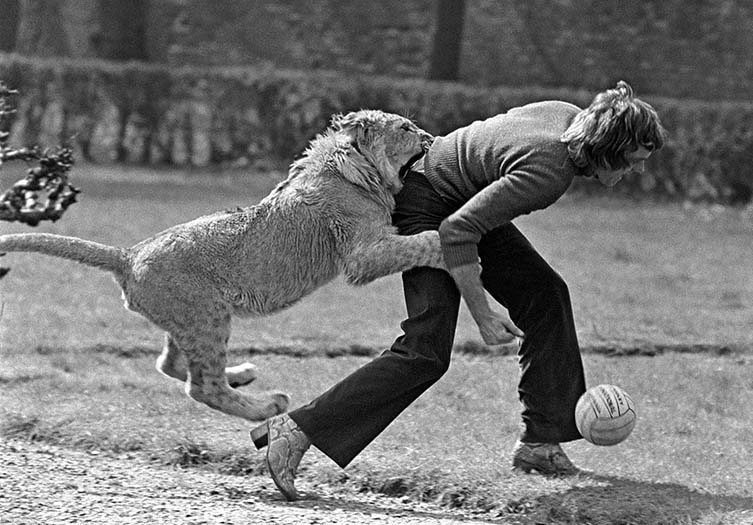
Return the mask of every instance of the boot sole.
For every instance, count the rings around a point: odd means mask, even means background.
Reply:
[[[269,463],[268,458],[266,463],[269,474],[279,491],[283,496],[286,500],[291,502],[299,499],[299,496],[295,488],[291,491],[283,484],[278,479],[274,470]]]
[[[525,473],[528,474],[535,470],[537,472],[543,475],[552,476],[570,476],[578,474],[580,472],[577,468],[573,470],[568,470],[546,469],[541,467],[540,465],[517,458],[513,460],[513,470],[517,469],[521,470]]]

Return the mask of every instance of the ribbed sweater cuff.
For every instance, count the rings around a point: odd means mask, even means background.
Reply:
[[[443,245],[442,246],[444,261],[448,269],[479,262],[478,249],[476,244],[472,243],[463,244]]]

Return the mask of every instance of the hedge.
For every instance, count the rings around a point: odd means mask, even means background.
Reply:
[[[294,71],[265,68],[171,68],[153,64],[30,58],[12,54],[0,54],[0,80],[21,92],[12,122],[0,123],[6,129],[10,128],[12,144],[55,144],[69,140],[83,158],[93,162],[124,162],[199,166],[256,163],[269,159],[289,163],[303,150],[310,139],[325,128],[332,114],[363,108],[376,108],[408,115],[433,134],[441,134],[472,121],[539,99],[562,99],[584,107],[595,94],[581,90],[530,88],[479,88],[459,84],[317,71]],[[642,196],[739,204],[751,201],[753,182],[749,167],[753,158],[753,103],[711,102],[645,97],[657,109],[670,135],[667,146],[650,159],[646,174],[631,176],[619,186],[621,192]]]

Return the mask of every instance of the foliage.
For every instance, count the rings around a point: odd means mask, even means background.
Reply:
[[[72,149],[68,148],[58,148],[54,151],[46,150],[42,151],[38,146],[17,148],[7,145],[11,133],[4,130],[3,124],[14,112],[8,101],[8,96],[17,95],[17,91],[10,89],[0,80],[0,169],[5,163],[15,161],[36,162],[37,166],[29,169],[26,177],[18,181],[9,189],[0,195],[0,220],[12,222],[17,221],[25,223],[30,226],[36,226],[42,221],[48,220],[53,222],[59,219],[68,207],[76,201],[76,196],[79,191],[68,182],[67,173],[73,165]],[[0,267],[0,279],[8,273],[9,268]]]
[[[39,146],[15,148],[7,144],[11,133],[0,130],[0,168],[4,163],[15,161],[36,162],[37,166],[29,169],[26,177],[17,182],[0,196],[0,220],[22,222],[35,227],[42,221],[48,220],[53,222],[61,218],[66,209],[76,201],[76,196],[79,191],[68,182],[67,174],[73,164],[72,149],[63,147],[52,150],[42,150]],[[7,97],[18,93],[0,81],[0,122],[13,112],[7,101]]]

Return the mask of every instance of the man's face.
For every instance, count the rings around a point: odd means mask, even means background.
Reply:
[[[618,169],[604,168],[596,168],[595,173],[598,180],[606,186],[611,187],[618,183],[623,177],[626,174],[634,171],[640,173],[644,172],[645,168],[645,162],[651,155],[651,151],[640,146],[638,149],[632,152],[628,152],[625,157],[629,164],[626,167]]]

